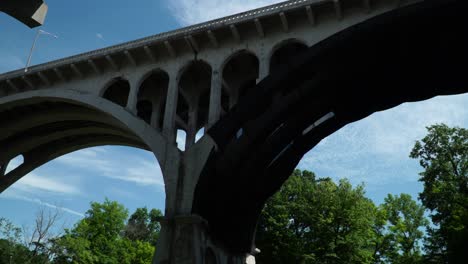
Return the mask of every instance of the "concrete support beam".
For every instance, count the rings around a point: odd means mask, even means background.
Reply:
[[[212,74],[211,86],[210,95],[209,108],[209,112],[208,123],[207,128],[211,127],[214,124],[219,120],[221,113],[221,103],[222,89],[222,85],[223,83],[221,74],[219,70],[214,70]]]
[[[338,19],[341,20],[343,17],[342,6],[340,0],[333,0],[334,5],[336,14]]]
[[[34,90],[35,88],[35,87],[32,82],[31,82],[27,76],[23,76],[21,77],[24,82],[28,87],[30,89]]]
[[[165,40],[167,41],[164,41],[164,44],[169,53],[172,57],[176,57],[176,52],[175,50],[169,41]]]
[[[175,138],[176,134],[175,127],[175,123],[177,107],[178,97],[178,79],[173,76],[170,76],[169,81],[165,110],[163,126],[163,134],[170,142],[175,143]]]
[[[111,56],[112,55],[106,55],[105,58],[108,62],[114,71],[118,71],[118,67],[115,61]]]
[[[49,80],[46,75],[41,72],[38,72],[37,74],[38,76],[45,85],[50,86],[51,84],[50,80]]]
[[[79,68],[74,64],[72,64],[74,63],[70,64],[71,69],[72,69],[76,76],[80,79],[82,79],[84,75],[83,74]]]
[[[188,129],[186,134],[185,151],[186,151],[191,147],[194,145],[197,131],[198,113],[198,104],[193,105],[195,106],[189,106],[188,123]]]
[[[190,47],[193,51],[194,53],[198,53],[200,50],[198,43],[192,35],[189,35],[185,37],[186,43],[187,41]]]
[[[101,72],[101,71],[93,60],[90,59],[86,61],[88,62],[88,63],[96,74],[100,74]]]
[[[8,85],[15,93],[19,91],[18,87],[9,79],[7,80],[6,81]]]
[[[153,128],[160,129],[160,122],[159,122],[161,115],[162,114],[160,110],[161,108],[160,102],[159,102],[155,105],[153,104],[152,108],[152,112],[151,117],[150,124]]]
[[[284,12],[280,12],[279,15],[282,25],[283,30],[284,32],[288,32],[289,30],[289,26],[287,18]]]
[[[129,50],[125,50],[124,53],[129,62],[135,67],[136,65],[137,67],[137,63],[136,60],[133,56]]]
[[[259,76],[257,80],[257,83],[265,78],[269,73],[269,63],[268,59],[264,56],[260,57],[262,58],[259,58]]]
[[[368,11],[368,13],[371,12],[371,8],[372,8],[371,4],[371,0],[363,0],[363,6],[367,13]]]
[[[260,37],[263,37],[261,38],[265,37],[265,33],[264,32],[263,27],[259,19],[254,19],[254,24],[255,22],[256,29]]]
[[[208,38],[209,36],[210,41],[214,48],[218,48],[219,46],[219,44],[215,35],[211,30],[208,30],[207,32]]]
[[[315,15],[313,11],[311,6],[309,5],[304,9],[306,9],[306,13],[310,24],[314,26],[316,25],[316,20]]]
[[[146,46],[143,47],[143,48],[145,52],[145,53],[152,62],[155,62],[156,60],[155,56],[153,52],[150,47]]]
[[[138,80],[132,79],[130,81],[129,79],[130,89],[127,102],[126,109],[135,115],[137,115],[137,111],[138,89],[139,91],[138,82],[139,84]]]
[[[241,40],[240,34],[237,28],[234,24],[232,24],[229,26],[233,37],[235,40],[235,41],[239,43]]]
[[[66,82],[67,81],[63,74],[60,70],[61,69],[55,68],[53,69],[55,73],[59,78],[62,82]]]

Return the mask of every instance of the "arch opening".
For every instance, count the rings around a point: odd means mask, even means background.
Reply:
[[[138,102],[137,107],[137,111],[140,112],[138,109],[138,104],[142,104],[140,107],[145,109],[141,109],[141,116],[139,113],[138,116],[144,120],[153,127],[158,129],[162,128],[165,109],[168,85],[169,83],[169,75],[165,72],[161,70],[155,70],[148,74],[148,75],[141,84],[139,88],[137,99]],[[148,106],[148,102],[152,105],[150,110]]]
[[[102,97],[119,105],[123,107],[125,107],[127,104],[128,99],[130,91],[130,85],[128,81],[120,78],[119,78],[115,80],[114,80],[105,90]]]
[[[8,161],[17,156],[24,158],[20,161],[9,162],[10,168],[5,163],[0,170],[7,171],[0,181],[0,192],[4,191],[11,185],[35,169],[55,159],[72,152],[91,147],[110,145],[116,145],[134,147],[140,149],[154,151],[154,155],[158,160],[158,147],[163,141],[159,134],[151,135],[139,134],[138,128],[143,123],[137,119],[126,118],[125,116],[132,117],[129,113],[123,109],[97,97],[87,103],[81,102],[77,94],[70,95],[65,91],[63,96],[56,93],[51,97],[37,97],[25,94],[23,99],[13,99],[0,104],[0,126],[12,128],[0,135],[0,145],[2,149],[0,159]],[[17,169],[10,169],[13,164]]]
[[[146,123],[151,124],[151,122],[153,111],[153,105],[151,101],[147,100],[142,100],[137,102],[137,116],[139,117],[146,122]]]
[[[179,95],[186,100],[185,101],[178,99],[177,113],[178,115],[186,126],[186,140],[185,149],[187,149],[195,143],[196,135],[198,130],[206,125],[208,120],[209,102],[212,74],[212,69],[210,65],[202,61],[193,61],[185,68],[181,75],[179,85]],[[184,103],[188,103],[185,106]]]
[[[273,52],[270,59],[270,63],[269,67],[270,73],[274,73],[278,71],[281,67],[285,67],[293,62],[295,57],[307,51],[308,47],[307,45],[300,42],[296,40],[290,40],[280,44]]]
[[[225,65],[222,72],[223,88],[223,92],[221,102],[224,111],[229,111],[239,100],[242,97],[247,93],[247,87],[253,87],[259,76],[259,59],[253,54],[247,51],[241,51],[231,57]]]

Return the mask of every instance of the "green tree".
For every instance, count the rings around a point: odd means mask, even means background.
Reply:
[[[91,202],[91,208],[87,212],[85,217],[76,224],[72,230],[65,230],[65,235],[55,240],[54,243],[55,263],[88,263],[111,264],[120,263],[136,264],[151,263],[151,258],[155,248],[147,242],[137,240],[132,241],[123,236],[125,228],[125,221],[128,215],[128,210],[122,205],[117,202],[106,199],[103,203]]]
[[[10,221],[4,218],[0,218],[0,264],[27,264],[32,263],[36,264],[49,263],[48,255],[43,254],[31,251],[22,241],[22,237],[23,233],[22,229],[16,226]]]
[[[423,214],[425,210],[423,206],[419,205],[413,200],[411,196],[407,194],[395,195],[388,194],[383,205],[381,205],[381,210],[386,215],[387,221],[387,225],[386,226],[387,232],[384,236],[387,242],[387,249],[381,253],[390,263],[397,264],[408,264],[417,263],[422,260],[422,253],[420,247],[424,234],[423,229],[428,226],[428,221]]]
[[[162,212],[157,209],[153,209],[148,212],[148,210],[145,206],[144,208],[137,208],[136,210],[130,217],[125,228],[125,237],[133,241],[139,240],[140,241],[148,242],[153,245],[156,245],[159,233],[161,228],[158,219],[162,216]]]
[[[364,196],[364,189],[362,185],[355,188],[346,180],[341,180],[337,185],[331,179],[317,179],[312,172],[296,170],[280,190],[266,204],[259,221],[257,232],[257,246],[263,251],[257,256],[258,263],[372,263],[373,250],[371,242],[373,235],[373,223],[375,208],[374,204]]]
[[[468,243],[468,130],[456,127],[451,128],[444,124],[438,124],[427,127],[428,133],[421,141],[416,142],[410,154],[411,158],[419,159],[420,164],[424,170],[421,174],[420,180],[424,185],[424,191],[419,195],[422,202],[431,212],[431,218],[435,226],[429,229],[429,238],[426,245],[427,261],[438,263],[459,263],[468,260],[468,251],[465,247]]]

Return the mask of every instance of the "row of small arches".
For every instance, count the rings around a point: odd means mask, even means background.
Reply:
[[[185,148],[195,143],[208,122],[208,118],[213,69],[209,64],[201,60],[195,60],[182,70],[178,80],[178,94],[175,125],[180,137],[185,137]],[[232,55],[223,66],[221,72],[222,91],[221,96],[221,116],[232,108],[247,91],[246,87],[253,86],[245,84],[259,82],[260,61],[255,54],[244,49]],[[138,89],[136,111],[140,118],[158,130],[162,129],[163,124],[170,77],[164,70],[153,70],[141,83]],[[299,41],[289,41],[274,50],[270,58],[269,73],[274,72],[283,65],[287,64],[289,60],[307,49],[307,45]],[[130,83],[125,79],[117,78],[104,90],[103,97],[123,107],[126,107],[130,91]]]

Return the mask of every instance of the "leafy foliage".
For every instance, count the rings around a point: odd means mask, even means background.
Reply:
[[[301,172],[296,170],[279,192],[268,201],[263,211],[257,230],[257,245],[263,251],[258,257],[258,263],[371,263],[373,253],[369,242],[372,236],[373,218],[374,205],[370,200],[364,197],[364,186],[353,188],[347,180],[341,180],[337,185],[330,179],[317,179],[313,173],[306,171]]]
[[[151,258],[154,251],[154,246],[145,241],[141,241],[137,239],[131,240],[124,236],[124,230],[127,230],[125,223],[128,213],[124,206],[114,201],[110,201],[107,198],[103,203],[91,202],[91,208],[87,212],[85,218],[78,222],[72,230],[66,230],[65,235],[57,239],[54,244],[55,263],[97,263],[102,264],[127,263],[131,264],[136,263],[151,263]],[[144,211],[137,209],[137,212]]]
[[[162,217],[162,212],[157,209],[153,209],[148,212],[148,210],[145,206],[144,208],[137,208],[135,212],[131,215],[125,228],[125,237],[133,241],[139,240],[140,241],[148,242],[153,245],[156,244],[161,227],[158,221],[158,219]]]
[[[424,170],[421,174],[420,181],[424,182],[424,191],[419,195],[422,202],[431,212],[431,219],[436,226],[429,230],[430,236],[425,247],[428,254],[427,261],[438,263],[457,263],[468,258],[466,247],[468,243],[468,130],[461,128],[451,128],[443,124],[428,126],[428,133],[421,141],[417,141],[409,157],[418,159]]]

